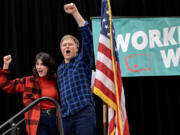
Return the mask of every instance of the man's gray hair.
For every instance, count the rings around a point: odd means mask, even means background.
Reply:
[[[60,46],[61,46],[63,41],[66,39],[71,38],[75,43],[77,47],[78,48],[79,48],[79,44],[80,44],[77,38],[72,35],[66,35],[62,37],[60,42]]]

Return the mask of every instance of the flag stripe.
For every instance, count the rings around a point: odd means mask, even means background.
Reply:
[[[100,33],[99,42],[99,43],[104,44],[107,48],[111,49],[110,46],[110,40],[105,36],[101,34]]]
[[[96,78],[97,80],[101,80],[101,78],[104,78],[103,82],[101,81],[103,85],[113,93],[115,94],[114,83],[113,81],[112,83],[112,80],[105,76],[107,75],[103,74],[104,73],[99,70],[96,70]]]
[[[97,70],[101,70],[101,72],[102,72],[110,79],[111,79],[112,82],[114,82],[114,80],[113,75],[114,75],[112,71],[113,70],[111,70],[103,63],[101,61],[97,60],[96,64],[97,64],[96,68]]]
[[[113,132],[115,132],[115,118],[114,109],[112,109],[109,105],[108,110],[108,125],[109,127],[108,132],[109,134]]]
[[[111,50],[108,48],[106,48],[108,47],[103,44],[99,43],[98,52],[101,52],[105,55],[111,60],[112,59],[111,56]]]
[[[107,56],[100,52],[98,52],[97,56],[98,54],[98,56],[97,60],[103,62],[101,63],[105,63],[108,68],[113,71],[112,66],[112,62]]]
[[[102,81],[96,79],[95,81],[95,85],[97,85],[97,88],[102,88],[101,89],[103,88],[103,93],[107,96],[115,103],[116,103],[115,99],[114,99],[115,97],[114,93],[107,88],[102,82]],[[99,87],[99,86],[100,86],[101,87]]]
[[[116,107],[116,103],[113,101],[114,99],[111,100],[112,96],[111,98],[110,96],[105,94],[102,90],[103,89],[99,89],[97,86],[96,88],[96,84],[97,84],[98,84],[96,79],[95,82],[96,80],[95,84],[96,83],[94,87],[94,94],[95,94],[100,97],[101,97],[104,102],[111,106],[112,106],[113,109],[117,108]]]

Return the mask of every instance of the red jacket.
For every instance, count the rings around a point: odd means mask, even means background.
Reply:
[[[10,71],[8,70],[0,70],[0,87],[5,91],[8,93],[23,93],[23,103],[26,107],[28,105],[35,100],[41,97],[41,90],[38,82],[38,78],[33,77],[35,76],[30,76],[22,78],[19,79],[19,78],[12,80],[10,80]],[[27,133],[28,131],[28,135],[36,135],[38,125],[40,118],[40,103],[36,105],[32,108],[32,109],[25,113],[26,127]],[[57,79],[53,80],[56,81],[56,80]]]

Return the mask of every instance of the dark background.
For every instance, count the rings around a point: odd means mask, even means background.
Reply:
[[[34,64],[34,56],[40,51],[44,51],[50,53],[56,61],[58,66],[63,60],[59,49],[59,39],[65,34],[69,33],[74,35],[79,39],[79,35],[77,29],[77,25],[71,15],[65,14],[63,8],[64,3],[72,2],[76,3],[77,7],[84,18],[91,24],[90,17],[100,16],[100,12],[101,0],[73,0],[69,1],[57,0],[1,0],[0,3],[0,66],[2,67],[4,55],[11,54],[13,58],[12,64],[10,66],[12,74],[12,78],[31,75],[31,71]],[[129,123],[131,135],[170,135],[179,134],[180,108],[180,92],[179,88],[180,76],[169,76],[163,77],[159,76],[157,77],[135,77],[123,78],[126,101],[126,107]],[[112,16],[138,16],[142,17],[173,16],[179,16],[180,11],[179,4],[179,0],[111,0]],[[17,113],[23,108],[21,94],[8,95],[0,89],[0,125]],[[103,135],[102,110],[102,101],[94,95],[96,101],[97,121],[97,135]],[[22,130],[21,134],[25,135],[25,131]],[[20,127],[24,129],[24,124]]]

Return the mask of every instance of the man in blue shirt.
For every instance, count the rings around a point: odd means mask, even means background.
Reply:
[[[91,71],[93,63],[93,45],[92,34],[90,30],[88,22],[82,17],[77,9],[76,5],[72,3],[64,5],[65,12],[72,15],[78,24],[82,39],[81,49],[79,51],[79,42],[74,36],[70,35],[66,35],[62,38],[60,42],[60,46],[61,52],[64,58],[64,62],[58,67],[57,76],[58,74],[58,81],[57,79],[60,95],[60,99],[62,112],[64,131],[65,135],[96,135],[96,121],[95,104],[90,86],[91,84]]]

